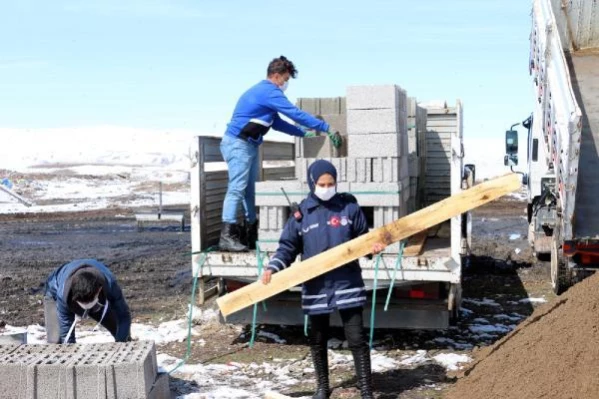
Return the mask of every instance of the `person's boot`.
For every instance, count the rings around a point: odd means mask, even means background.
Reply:
[[[368,345],[361,348],[352,350],[354,361],[358,386],[360,390],[362,399],[374,399],[373,390],[371,367],[370,351]]]
[[[250,223],[246,221],[246,229],[247,241],[247,245],[250,250],[255,250],[256,248],[256,243],[258,239],[258,221],[256,221],[252,223]]]
[[[315,370],[317,383],[316,391],[312,398],[313,399],[329,399],[331,392],[329,385],[328,355],[326,346],[311,346],[311,353]]]
[[[247,236],[247,221],[243,220],[240,224],[235,225],[237,231],[239,242],[244,246],[249,248]]]
[[[234,224],[224,223],[223,221],[219,243],[219,247],[220,251],[229,252],[247,252],[248,248],[240,242],[239,237],[238,226]]]

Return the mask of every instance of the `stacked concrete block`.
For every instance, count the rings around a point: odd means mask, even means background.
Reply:
[[[95,345],[22,345],[15,349],[7,351],[0,349],[0,373],[4,376],[0,380],[0,392],[11,392],[12,397],[23,397],[40,399],[61,397],[77,399],[88,398],[108,399],[125,398],[140,398],[165,399],[170,397],[167,378],[158,375],[154,343],[146,341],[137,342]]]
[[[397,85],[385,85],[383,86],[351,86],[347,88],[347,115],[349,147],[348,152],[348,157],[400,157],[403,153],[401,135],[407,134],[407,99],[406,92]]]
[[[303,183],[307,183],[307,172],[309,167],[312,163],[318,159],[323,159],[328,161],[332,163],[335,167],[337,171],[337,182],[347,182],[352,181],[348,176],[348,158],[338,158],[320,157],[318,158],[297,158],[295,161],[295,166],[296,170],[295,175],[297,180],[301,181]],[[355,173],[355,169],[352,169],[352,172]]]
[[[299,98],[296,105],[301,109],[311,114],[323,119],[329,124],[332,131],[338,131],[343,137],[341,148],[335,148],[325,134],[311,138],[296,138],[295,142],[296,154],[296,158],[318,158],[341,157],[347,156],[347,148],[348,143],[346,138],[347,130],[346,102],[344,97],[336,97],[332,98]]]

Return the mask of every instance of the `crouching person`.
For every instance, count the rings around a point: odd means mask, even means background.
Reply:
[[[46,282],[45,287],[44,308],[47,339],[47,343],[75,343],[75,326],[79,318],[90,317],[106,328],[118,342],[131,341],[130,335],[131,317],[129,309],[114,275],[105,265],[95,259],[82,259],[73,261],[60,267],[51,273]]]
[[[327,344],[329,337],[329,315],[338,309],[343,324],[344,332],[353,356],[358,383],[362,398],[373,398],[370,353],[363,327],[363,309],[367,296],[358,261],[354,261],[304,283],[302,289],[302,306],[304,313],[309,316],[310,324],[309,339],[312,357],[317,379],[317,390],[313,397],[319,399],[329,398],[330,394]],[[300,203],[300,209],[303,216],[299,221],[292,217],[287,222],[279,242],[279,246],[262,277],[262,283],[268,284],[273,274],[291,265],[300,253],[303,261],[368,232],[367,220],[353,195],[336,192],[337,171],[329,161],[319,160],[312,164],[308,170],[308,181],[310,188],[310,195]],[[379,253],[384,249],[384,245],[378,243],[373,246],[372,253]]]

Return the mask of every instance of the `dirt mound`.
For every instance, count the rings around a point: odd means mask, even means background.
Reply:
[[[446,399],[517,398],[553,398],[566,399],[599,398],[599,273],[573,287],[565,294],[535,311],[530,317],[511,333],[491,347],[483,349],[476,354],[477,361],[466,370],[465,374],[447,394]]]

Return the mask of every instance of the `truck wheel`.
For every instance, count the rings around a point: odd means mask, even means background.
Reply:
[[[572,285],[572,272],[565,262],[559,251],[557,240],[552,240],[551,255],[551,277],[552,287],[555,294],[559,295],[566,291]]]

